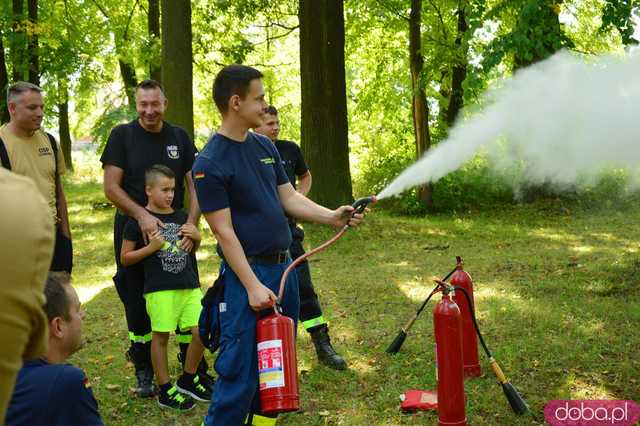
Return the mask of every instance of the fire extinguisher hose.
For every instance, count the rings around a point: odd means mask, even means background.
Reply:
[[[281,301],[284,294],[285,283],[290,272],[309,257],[325,249],[334,243],[342,237],[351,226],[347,223],[330,239],[319,246],[295,259],[285,270],[281,278],[277,297],[278,303]],[[358,199],[351,205],[354,209],[351,213],[351,218],[356,214],[362,214],[367,206],[369,204],[377,202],[377,198],[373,196]]]
[[[469,308],[476,333],[485,352],[488,358],[493,371],[502,387],[506,397],[508,400],[513,411],[517,414],[521,415],[529,411],[529,408],[526,402],[512,384],[507,379],[502,370],[488,348],[480,331],[471,299],[466,289],[458,286],[453,286],[454,290],[458,290],[463,293]]]
[[[395,338],[387,348],[385,353],[394,354],[398,353],[402,346],[405,340],[410,329],[413,325],[433,295],[440,291],[440,285],[437,285],[430,293],[416,312],[406,323],[400,330]],[[446,281],[458,268],[458,264],[456,267],[447,274],[441,281]]]

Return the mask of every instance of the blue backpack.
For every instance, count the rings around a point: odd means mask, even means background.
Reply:
[[[220,344],[220,305],[224,303],[224,282],[221,274],[207,291],[201,302],[202,308],[198,322],[198,326],[200,338],[205,348],[209,349],[213,353],[219,348]]]

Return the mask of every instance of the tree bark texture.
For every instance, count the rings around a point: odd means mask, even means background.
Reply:
[[[453,126],[458,114],[462,108],[464,103],[464,94],[463,83],[466,78],[467,70],[467,65],[468,43],[464,42],[465,34],[468,29],[465,13],[465,9],[466,1],[460,0],[457,13],[458,17],[457,30],[457,34],[455,42],[459,55],[453,66],[452,73],[451,90],[449,98],[449,102],[447,110],[446,121],[449,127]]]
[[[191,6],[189,0],[162,0],[162,60],[161,64],[165,93],[169,101],[169,105],[166,115],[168,121],[185,129],[193,140],[194,135],[193,112],[192,65],[192,41],[191,18]]]
[[[332,208],[352,202],[353,198],[349,161],[348,132],[344,56],[344,46],[345,40],[343,6],[343,0],[299,0],[301,85],[301,146],[306,161],[314,177],[314,183],[309,195],[314,201]]]
[[[28,74],[29,82],[39,86],[40,82],[39,55],[39,48],[37,31],[32,31],[32,33],[28,39],[28,59],[29,67]],[[38,23],[38,0],[28,0],[28,19],[31,26],[35,29]]]
[[[160,40],[161,33],[160,28],[160,0],[148,0],[148,31],[150,39],[155,39]],[[150,78],[160,82],[162,77],[161,74],[161,68],[159,64],[151,63],[149,71],[150,75]]]
[[[129,103],[130,107],[135,108],[135,88],[137,84],[137,81],[134,67],[120,58],[118,59],[121,75],[125,88],[126,95]]]
[[[28,80],[28,69],[26,53],[27,53],[26,34],[24,26],[24,0],[13,0],[12,3],[13,21],[12,25],[13,29],[13,35],[10,46],[12,65],[12,70],[13,82],[20,81]]]
[[[6,64],[4,47],[3,40],[3,35],[0,30],[0,87],[5,88],[8,86],[9,82],[8,74]],[[6,97],[3,92],[0,98],[0,124],[5,123],[9,121],[9,115],[6,103]]]
[[[421,50],[421,18],[422,0],[411,0],[411,10],[409,20],[409,56],[412,86],[412,108],[415,140],[416,152],[416,159],[420,158],[429,148],[431,143],[428,123],[429,113],[425,90],[422,86],[421,78],[424,62]],[[429,210],[433,209],[432,185],[428,184],[419,188],[419,198],[426,208]]]
[[[60,145],[67,169],[73,170],[73,165],[71,153],[71,148],[72,142],[70,133],[68,103],[68,83],[65,77],[60,77],[58,80],[58,96],[59,102],[57,106],[58,108],[58,118]]]

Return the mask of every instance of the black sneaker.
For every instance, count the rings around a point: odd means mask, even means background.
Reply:
[[[191,409],[195,406],[195,401],[190,396],[181,394],[175,386],[171,386],[167,391],[160,391],[158,398],[158,405],[163,408],[169,408],[178,410],[183,411],[187,411]]]
[[[197,374],[203,386],[212,390],[213,390],[214,384],[215,384],[215,380],[213,376],[209,375],[206,371],[204,372],[198,371]]]
[[[210,402],[212,393],[212,389],[201,382],[198,374],[192,375],[183,374],[176,383],[176,388],[182,393],[188,395],[196,400],[203,402]]]
[[[198,375],[203,386],[212,389],[215,383],[215,379],[212,375],[208,374],[208,365],[203,356],[203,358],[198,365],[196,374]],[[181,352],[177,353],[177,358],[181,365],[184,370],[186,352],[183,353],[181,347]]]

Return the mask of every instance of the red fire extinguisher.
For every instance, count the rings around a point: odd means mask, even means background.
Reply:
[[[292,319],[281,314],[277,305],[275,305],[272,313],[258,320],[256,329],[259,381],[259,391],[261,407],[261,411],[266,414],[275,414],[284,412],[295,411],[299,410],[299,399],[294,329],[294,323]]]
[[[472,312],[466,299],[460,290],[456,290],[454,294],[453,299],[459,307],[462,317],[462,327],[464,374],[467,377],[477,377],[481,376],[481,368],[479,362],[477,336],[473,323]],[[473,285],[471,277],[463,268],[463,262],[460,256],[456,256],[457,262],[457,269],[451,278],[451,286],[460,287],[465,289],[470,297],[472,305],[474,303],[473,290]],[[475,309],[475,305],[470,307]]]
[[[262,412],[266,414],[275,414],[284,412],[295,411],[299,410],[299,394],[298,387],[294,324],[293,320],[286,316],[282,315],[278,304],[276,303],[271,314],[258,320],[256,326],[256,335],[258,358],[259,382],[259,393]],[[277,301],[283,300],[285,285],[288,275],[299,264],[307,258],[333,244],[345,234],[351,225],[346,224],[330,239],[321,245],[297,258],[288,266],[281,277]],[[363,213],[368,205],[377,201],[375,196],[359,198],[354,202],[352,215]]]
[[[433,311],[434,330],[436,345],[438,417],[438,426],[466,426],[465,401],[462,344],[462,320],[459,306],[448,296],[454,289],[449,285],[440,281],[443,294],[442,299],[438,302]]]

